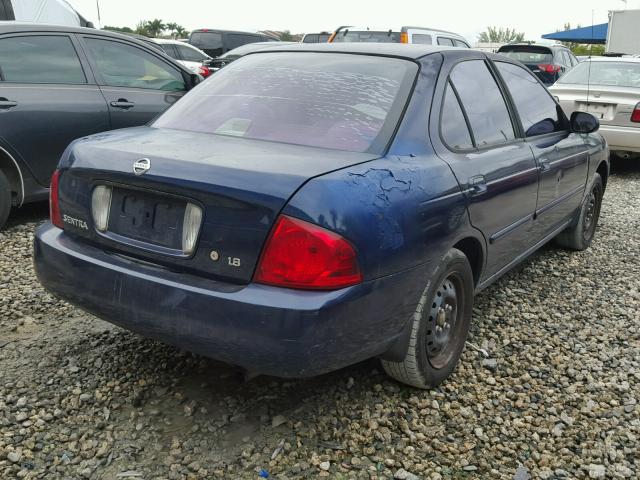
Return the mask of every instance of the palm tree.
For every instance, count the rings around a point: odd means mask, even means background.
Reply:
[[[166,25],[162,23],[162,19],[154,19],[146,22],[146,29],[151,37],[159,37],[165,29]]]
[[[170,36],[173,38],[177,38],[175,36],[175,32],[176,32],[179,26],[177,23],[173,22],[170,22],[165,25],[166,29],[170,32]]]
[[[189,31],[180,25],[177,25],[175,32],[176,38],[185,38],[189,35]]]

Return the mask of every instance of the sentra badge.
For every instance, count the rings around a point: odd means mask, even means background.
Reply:
[[[88,230],[88,226],[86,222],[80,219],[74,218],[69,216],[65,214],[64,216],[63,214],[63,222],[71,225],[77,228]]]

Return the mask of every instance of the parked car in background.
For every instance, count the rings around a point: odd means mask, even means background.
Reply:
[[[11,207],[47,198],[51,176],[65,148],[74,139],[102,131],[145,124],[171,105],[200,80],[198,76],[146,43],[115,33],[93,29],[13,23],[0,25],[0,228],[4,224]]]
[[[255,43],[247,44],[232,50],[214,59],[208,60],[205,64],[211,71],[212,74],[221,68],[242,57],[247,54],[275,46],[289,45],[299,43],[297,42],[259,42]]]
[[[210,72],[208,67],[204,66],[204,62],[211,60],[211,57],[199,49],[187,43],[176,40],[164,39],[153,39],[153,41],[160,45],[164,52],[172,58],[176,60],[184,66],[188,68],[193,72],[198,74],[205,78],[209,76]]]
[[[265,34],[237,31],[233,31],[210,29],[199,29],[191,32],[189,39],[189,43],[199,49],[212,58],[217,57],[229,51],[245,44],[259,42],[276,42],[280,39]]]
[[[88,21],[81,15],[65,0],[0,0],[0,21],[15,21],[19,22],[73,26],[93,28],[92,22]]]
[[[519,61],[529,68],[545,85],[550,85],[557,81],[563,75],[580,62],[578,60],[568,48],[561,44],[554,44],[550,45],[530,43],[512,43],[503,46],[498,49],[498,53],[506,56],[512,59]]]
[[[301,42],[304,43],[326,43],[329,39],[331,37],[331,33],[327,32],[322,32],[318,33],[308,33],[304,35]]]
[[[617,58],[603,57],[594,57],[577,65],[549,89],[568,115],[576,111],[588,112],[598,118],[601,125],[600,132],[608,142],[611,151],[624,158],[640,158],[640,58],[626,57]]]
[[[332,43],[347,42],[392,43],[404,43],[415,44],[436,45],[469,48],[471,48],[465,38],[458,34],[451,32],[429,28],[404,26],[399,29],[386,29],[363,27],[344,26],[338,28],[331,36],[328,41]]]
[[[470,325],[474,293],[490,284],[553,238],[571,249],[585,250],[593,240],[609,169],[607,149],[593,115],[576,111],[569,120],[546,89],[527,68],[505,57],[462,48],[356,44],[296,44],[250,54],[218,72],[148,126],[117,131],[78,140],[67,149],[52,182],[51,221],[36,230],[34,260],[38,279],[54,294],[110,322],[194,352],[242,366],[254,372],[290,377],[317,375],[378,355],[390,376],[419,388],[433,387],[446,379],[458,363]]]

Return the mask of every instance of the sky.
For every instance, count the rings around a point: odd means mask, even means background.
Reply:
[[[260,30],[290,30],[293,34],[320,31],[332,31],[340,25],[361,25],[374,27],[399,28],[404,25],[420,26],[450,30],[465,36],[472,43],[477,40],[477,35],[489,26],[508,27],[524,33],[527,40],[538,40],[542,34],[554,32],[565,24],[586,26],[591,25],[593,13],[594,24],[607,22],[609,10],[640,8],[640,0],[610,0],[540,0],[525,2],[498,0],[471,1],[425,0],[368,1],[364,0],[243,0],[234,1],[188,0],[173,2],[158,0],[99,0],[102,25],[134,27],[140,20],[158,18],[166,22],[177,22],[189,30],[200,28],[212,28],[253,31]],[[67,0],[79,13],[99,26],[95,0]]]

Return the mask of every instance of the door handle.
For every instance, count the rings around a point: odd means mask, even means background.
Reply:
[[[15,101],[8,100],[8,99],[4,97],[0,97],[0,109],[6,110],[14,107],[18,105],[19,104]]]
[[[132,108],[136,105],[135,104],[134,102],[129,102],[127,99],[121,98],[116,101],[111,101],[110,104],[113,107],[127,110],[128,109]]]
[[[476,196],[481,195],[487,192],[488,190],[487,184],[484,175],[476,175],[478,176],[471,177],[468,182],[469,186],[469,191],[471,196]]]

